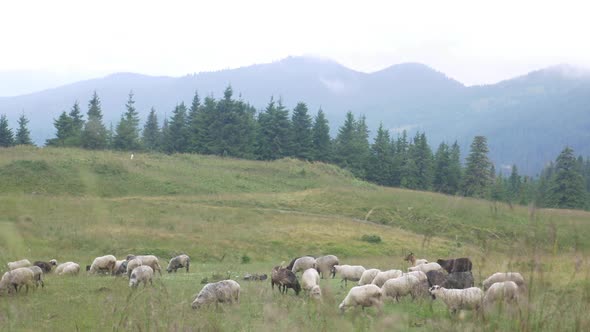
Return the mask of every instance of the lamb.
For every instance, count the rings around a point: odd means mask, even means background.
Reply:
[[[367,285],[359,286],[352,287],[347,295],[338,307],[343,314],[347,307],[352,307],[361,306],[364,311],[365,306],[366,307],[376,306],[381,313],[383,305],[382,293],[381,289],[375,285],[371,284]]]
[[[465,289],[447,289],[441,286],[435,285],[430,288],[429,291],[433,298],[439,298],[443,301],[453,314],[460,310],[470,310],[472,309],[478,311],[482,308],[482,304],[484,295],[483,291],[477,287],[472,287]]]
[[[371,284],[375,277],[379,272],[382,272],[378,269],[366,269],[362,274],[360,279],[359,280],[358,285],[363,286],[361,285]]]
[[[301,287],[295,275],[292,271],[287,269],[280,266],[275,266],[272,271],[271,276],[271,288],[274,289],[274,285],[276,284],[281,292],[282,293],[287,293],[288,288],[292,288],[295,292],[297,296],[301,290]]]
[[[45,273],[50,273],[53,267],[57,265],[57,263],[53,258],[50,262],[40,261],[36,261],[32,264],[35,266],[36,266],[40,267],[43,271]]]
[[[497,272],[492,275],[483,281],[483,288],[486,292],[494,283],[506,281],[512,281],[516,283],[519,287],[519,289],[524,290],[526,289],[525,281],[521,274],[517,272],[507,272],[505,273],[501,272]]]
[[[88,270],[90,274],[97,273],[101,270],[106,270],[111,275],[112,275],[117,261],[114,255],[106,255],[104,256],[96,257]]]
[[[142,263],[142,265],[147,265],[151,267],[154,271],[158,271],[161,277],[161,268],[157,257],[153,255],[142,255],[138,256],[132,255],[128,255],[126,259],[129,261],[133,259],[139,259]],[[129,274],[129,270],[128,268],[128,272]]]
[[[299,258],[295,261],[293,266],[291,270],[294,274],[300,271],[304,271],[311,268],[316,269],[317,266],[316,259],[312,257],[307,256]]]
[[[407,270],[411,272],[416,271],[421,271],[425,273],[428,273],[426,272],[436,270],[440,270],[443,268],[437,263],[431,262],[433,263],[427,263],[407,268],[409,269]]]
[[[198,309],[204,305],[209,305],[213,303],[217,304],[220,303],[238,303],[240,294],[240,286],[235,280],[225,280],[214,283],[210,283],[206,284],[193,301],[191,305],[193,309]]]
[[[404,259],[404,261],[407,261],[411,263],[413,267],[421,264],[425,264],[428,263],[428,260],[424,259],[417,259],[413,253],[411,251]]]
[[[484,310],[486,311],[490,310],[493,305],[502,303],[511,304],[518,304],[519,300],[519,287],[515,282],[511,281],[505,281],[503,282],[497,282],[493,284],[489,287],[485,293],[483,300]]]
[[[34,277],[34,272],[26,266],[21,268],[16,268],[5,273],[0,280],[0,291],[3,291],[5,288],[8,292],[12,292],[13,287],[15,292],[22,288],[22,286],[26,286],[26,291],[28,294],[29,286],[35,286]]]
[[[39,284],[44,288],[43,274],[43,270],[39,266],[33,265],[35,266],[28,267],[33,273],[36,288],[38,288]]]
[[[332,274],[338,273],[341,277],[347,286],[347,280],[354,281],[359,281],[365,269],[363,266],[340,265],[335,265],[332,269]]]
[[[315,269],[311,268],[304,271],[302,275],[301,281],[301,285],[303,289],[316,299],[321,297],[321,290],[319,287],[320,280],[320,276]]]
[[[339,260],[337,256],[333,255],[325,255],[327,256],[322,256],[317,258],[316,261],[317,265],[317,269],[320,274],[322,278],[327,274],[333,273],[332,274],[332,278],[336,277],[335,276],[335,275],[332,271],[332,267],[339,264]]]
[[[129,287],[136,288],[142,281],[144,284],[145,288],[149,280],[151,286],[154,272],[152,268],[146,265],[142,265],[135,268],[132,272],[129,281]]]
[[[68,262],[58,274],[59,275],[78,275],[80,270],[80,268],[79,264],[71,262]]]
[[[7,264],[9,271],[15,270],[15,269],[24,267],[28,267],[32,265],[29,260],[25,259],[23,259],[18,261],[12,262],[10,262]]]
[[[136,258],[129,260],[127,263],[126,269],[128,276],[129,279],[131,276],[132,271],[137,267],[143,265],[141,260]]]
[[[412,298],[415,298],[421,282],[415,275],[406,274],[397,278],[389,279],[385,282],[381,288],[383,296],[393,297],[397,301],[399,302],[399,297],[405,296],[411,294]]]
[[[382,287],[383,285],[387,280],[400,277],[402,275],[402,271],[393,269],[391,270],[384,271],[377,273],[377,274],[371,283],[379,287]]]
[[[189,270],[190,262],[190,258],[187,254],[182,254],[171,259],[168,265],[167,270],[168,273],[173,272],[171,271],[177,272],[177,269],[185,267],[188,274]]]

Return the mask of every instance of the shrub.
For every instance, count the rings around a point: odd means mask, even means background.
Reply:
[[[373,235],[375,234],[369,235],[366,234],[361,237],[361,241],[363,241],[371,243],[381,243],[382,241],[382,239],[377,235]]]

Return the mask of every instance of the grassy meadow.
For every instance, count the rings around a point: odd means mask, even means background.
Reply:
[[[156,277],[154,286],[130,291],[127,279],[81,274],[77,277],[46,276],[46,288],[27,293],[0,297],[0,330],[135,330],[272,331],[280,329],[292,331],[326,330],[505,330],[542,331],[590,330],[590,212],[539,209],[431,193],[380,187],[357,180],[346,171],[331,165],[287,159],[268,163],[198,155],[135,154],[133,161],[128,153],[23,147],[0,149],[0,272],[5,272],[6,263],[17,259],[75,261],[83,267],[98,255],[113,254],[120,259],[131,253],[158,255],[163,266],[177,253],[187,253],[192,259],[191,273],[180,272]],[[322,280],[323,302],[317,303],[291,292],[284,296],[270,289],[270,282],[241,281],[245,273],[268,273],[272,267],[299,255],[336,254],[342,263],[385,269],[408,267],[402,258],[408,250],[426,259],[467,256],[473,260],[476,285],[496,271],[520,271],[530,284],[527,302],[521,315],[493,314],[482,320],[469,313],[452,318],[441,301],[403,299],[400,303],[389,302],[381,315],[373,309],[351,311],[340,316],[337,307],[353,284],[342,287],[339,280]],[[236,279],[242,286],[241,304],[194,311],[189,307],[204,278],[211,279],[215,275]],[[379,235],[381,243],[363,242],[362,235]]]

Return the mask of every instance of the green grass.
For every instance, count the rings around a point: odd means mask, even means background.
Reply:
[[[132,161],[127,153],[21,147],[0,150],[0,266],[17,259],[75,261],[83,267],[98,255],[113,254],[121,258],[130,253],[157,254],[163,262],[181,252],[191,255],[193,266],[190,274],[179,273],[158,278],[154,287],[131,292],[124,278],[85,276],[66,278],[48,275],[46,288],[32,294],[0,297],[0,330],[264,330],[434,330],[589,330],[590,320],[585,313],[590,310],[590,241],[590,213],[564,210],[542,210],[424,192],[379,187],[354,179],[349,173],[331,165],[290,160],[261,162],[195,155],[136,154]],[[193,295],[201,289],[200,280],[215,273],[235,277],[250,273],[269,273],[272,266],[304,254],[336,254],[342,262],[384,269],[408,267],[402,258],[408,250],[433,261],[441,257],[468,256],[473,260],[476,283],[495,271],[518,270],[531,282],[530,303],[523,317],[490,316],[482,323],[469,314],[463,319],[451,319],[442,303],[425,300],[387,304],[382,316],[371,310],[340,315],[336,309],[346,293],[337,280],[323,280],[324,301],[319,304],[292,295],[282,296],[270,290],[269,283],[243,282],[241,305],[194,312],[190,307]],[[382,241],[365,241],[378,236]]]

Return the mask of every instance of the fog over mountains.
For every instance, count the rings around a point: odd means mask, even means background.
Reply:
[[[160,120],[182,101],[189,105],[196,89],[202,97],[211,94],[219,98],[227,85],[231,84],[237,97],[249,102],[259,109],[263,109],[272,96],[279,98],[291,109],[299,101],[306,102],[313,116],[320,107],[326,112],[334,136],[342,123],[346,112],[351,111],[356,115],[366,115],[370,131],[374,134],[380,122],[395,135],[405,128],[412,137],[416,131],[425,131],[433,151],[442,140],[452,143],[457,139],[465,155],[475,134],[487,136],[491,157],[498,169],[515,163],[522,173],[534,175],[568,144],[579,154],[590,157],[590,72],[567,65],[554,66],[492,85],[468,87],[427,66],[417,63],[400,64],[369,74],[355,71],[329,60],[304,57],[290,57],[281,61],[228,70],[176,77],[159,77],[128,73],[120,73],[100,78],[77,82],[56,88],[14,97],[0,97],[0,114],[7,114],[14,129],[18,117],[23,111],[30,120],[29,127],[35,142],[41,145],[54,135],[53,119],[63,111],[69,111],[75,100],[79,101],[84,112],[92,93],[96,90],[102,102],[105,124],[115,126],[121,115],[130,90],[134,92],[137,107],[143,122],[152,106],[158,111]]]

